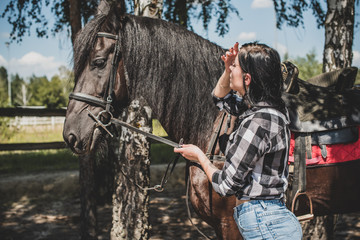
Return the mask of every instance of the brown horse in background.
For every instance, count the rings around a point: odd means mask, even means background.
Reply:
[[[66,142],[73,152],[80,155],[94,151],[107,133],[93,118],[97,117],[107,130],[111,132],[110,119],[112,115],[117,116],[121,114],[121,108],[127,105],[133,99],[143,98],[151,108],[155,116],[160,122],[172,140],[179,141],[182,137],[185,143],[192,143],[197,145],[205,151],[211,136],[213,126],[219,114],[212,101],[210,94],[222,72],[224,67],[220,57],[225,52],[222,48],[177,25],[161,20],[119,14],[117,8],[111,8],[107,11],[102,11],[90,22],[86,25],[76,39],[74,55],[75,86],[67,110],[66,118],[63,135]],[[233,209],[235,205],[235,197],[221,197],[213,191],[203,170],[197,164],[188,164],[188,171],[190,179],[190,199],[193,206],[198,215],[213,227],[219,239],[240,239],[241,237],[233,218]],[[312,182],[327,181],[320,167],[315,174],[309,174],[308,182],[309,188],[315,192],[314,196],[320,196],[317,189],[311,187]],[[220,169],[223,165],[223,161],[214,161],[214,165]],[[359,170],[359,161],[351,167]],[[352,193],[358,200],[360,193]],[[349,178],[347,168],[343,170]]]

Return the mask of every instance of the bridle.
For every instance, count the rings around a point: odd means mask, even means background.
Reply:
[[[71,92],[68,99],[72,99],[101,107],[105,110],[100,111],[97,115],[93,114],[88,108],[86,109],[89,113],[92,118],[96,121],[97,125],[101,127],[108,133],[109,133],[112,138],[113,136],[107,128],[107,127],[111,125],[111,121],[106,122],[102,122],[100,118],[103,114],[109,114],[111,120],[113,117],[113,113],[112,115],[113,108],[112,104],[113,100],[112,96],[114,91],[114,87],[116,79],[116,74],[118,66],[119,61],[121,57],[119,36],[112,34],[104,32],[97,33],[97,37],[103,37],[116,40],[114,50],[114,54],[111,63],[111,70],[108,83],[107,90],[103,99],[88,94],[77,92]],[[107,119],[106,117],[103,119]],[[106,95],[107,92],[107,97]]]

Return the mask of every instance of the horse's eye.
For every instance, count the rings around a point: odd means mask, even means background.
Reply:
[[[99,59],[94,59],[92,63],[92,66],[100,68],[104,67],[104,66],[106,62],[104,58],[97,58]]]

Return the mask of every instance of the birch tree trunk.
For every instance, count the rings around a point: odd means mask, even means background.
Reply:
[[[134,14],[140,16],[144,16],[154,18],[161,18],[163,7],[163,0],[134,0],[134,6],[135,6],[134,10]]]
[[[350,67],[352,62],[352,51],[354,27],[354,0],[327,0],[327,4],[328,8],[325,23],[325,45],[323,55],[323,72],[327,72],[341,68]],[[312,220],[302,224],[303,233],[304,235],[303,239],[329,240],[334,239],[334,230],[338,215],[328,215],[326,216],[317,216]]]
[[[325,44],[323,56],[323,72],[327,72],[341,68],[350,67],[352,62],[352,51],[354,28],[354,24],[355,0],[344,0],[340,1],[336,0],[327,0],[328,9],[325,22]]]
[[[143,135],[133,132],[123,128],[121,133],[119,151],[117,154],[119,157],[116,168],[116,178],[115,183],[116,189],[113,195],[113,226],[111,232],[111,240],[128,239],[149,239],[150,226],[148,213],[149,207],[149,192],[141,189],[149,186],[150,180],[150,162],[149,158],[150,148],[150,144]],[[122,116],[122,120],[133,125],[140,126],[143,131],[152,132],[152,123],[151,110],[142,99],[137,99],[132,101],[127,109]],[[162,1],[152,0],[134,0],[135,14],[155,18],[161,18],[162,8]]]
[[[116,168],[117,173],[115,179],[116,190],[113,196],[113,226],[111,232],[111,239],[148,239],[150,227],[148,219],[149,199],[149,192],[141,189],[149,186],[150,165],[149,154],[150,144],[144,135],[136,133],[125,128],[123,128],[121,133],[119,151],[117,154],[119,157]],[[140,126],[140,129],[148,132],[152,132],[152,126],[151,109],[144,104],[144,101],[134,100],[122,116],[122,120],[134,126]]]

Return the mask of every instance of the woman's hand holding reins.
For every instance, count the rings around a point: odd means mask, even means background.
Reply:
[[[174,152],[179,153],[185,158],[191,161],[194,161],[199,162],[206,174],[210,182],[212,182],[212,177],[214,173],[218,170],[210,161],[202,150],[198,147],[194,145],[190,144],[185,144],[180,146],[182,147],[180,148],[174,148]]]
[[[182,147],[180,148],[174,148],[174,152],[179,153],[185,158],[191,161],[194,161],[199,162],[201,158],[205,157],[206,159],[206,156],[200,148],[194,145],[190,144],[185,144],[180,146]]]

